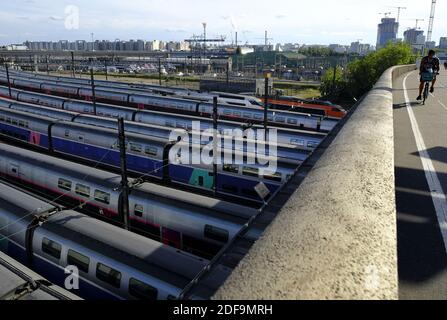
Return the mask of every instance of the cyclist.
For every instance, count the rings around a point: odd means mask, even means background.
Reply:
[[[421,60],[420,71],[421,78],[420,80],[419,95],[417,98],[418,101],[422,100],[422,92],[424,88],[425,81],[423,81],[422,76],[423,73],[426,73],[433,72],[433,76],[432,85],[429,92],[433,93],[434,91],[434,86],[436,82],[436,75],[440,70],[440,60],[434,55],[436,54],[434,50],[430,50],[428,54],[429,55],[425,57]]]

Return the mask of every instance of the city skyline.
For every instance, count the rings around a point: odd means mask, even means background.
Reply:
[[[145,1],[134,0],[123,3],[115,0],[90,2],[83,0],[72,1],[32,0],[21,0],[3,4],[0,13],[0,26],[4,31],[0,32],[0,44],[22,43],[26,41],[91,40],[91,32],[96,40],[135,39],[173,41],[181,41],[195,34],[200,36],[203,32],[201,22],[208,22],[208,37],[225,35],[228,43],[234,42],[234,35],[237,30],[240,43],[262,44],[264,36],[264,30],[268,30],[271,43],[329,44],[338,43],[347,45],[360,39],[365,43],[376,44],[377,26],[382,16],[378,12],[392,12],[391,17],[396,16],[397,10],[389,6],[405,5],[408,9],[401,13],[399,36],[401,39],[405,30],[415,26],[415,18],[426,19],[418,25],[426,32],[431,2],[411,1],[404,2],[379,0],[373,3],[363,3],[359,5],[357,1],[343,0],[336,3],[320,0],[316,0],[311,3],[299,3],[289,0],[283,0],[275,3],[276,7],[272,9],[271,2],[259,1],[256,6],[231,0],[223,4],[213,4],[213,11],[208,10],[211,6],[206,1],[198,0],[186,4],[182,1],[166,0],[162,6],[160,0]],[[438,4],[433,38],[436,42],[447,33],[447,20],[440,18],[447,16],[447,3],[443,2]],[[67,10],[67,6],[75,6],[79,11],[79,28],[66,29],[66,19],[73,11]],[[325,7],[325,11],[313,9]]]

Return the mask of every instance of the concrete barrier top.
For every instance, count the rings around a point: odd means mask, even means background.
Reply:
[[[388,69],[359,105],[326,152],[253,248],[212,299],[280,299],[293,300],[358,299],[362,300],[377,299],[398,300],[397,249],[394,162],[392,79],[400,74],[413,70],[415,66],[402,66]]]

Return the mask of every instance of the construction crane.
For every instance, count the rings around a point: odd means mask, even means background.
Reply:
[[[432,0],[432,3],[430,17],[429,26],[427,36],[427,42],[431,42],[432,38],[434,22],[436,5],[437,0]]]
[[[408,7],[394,6],[389,6],[389,8],[392,8],[397,9],[398,12],[397,17],[397,21],[399,24],[400,19],[400,15],[402,10],[406,10],[407,8]]]
[[[265,35],[264,38],[255,38],[258,39],[263,39],[265,44],[266,49],[268,46],[269,40],[274,40],[273,38],[269,38],[268,35],[268,31],[265,31]]]
[[[416,22],[415,29],[418,29],[418,26],[419,22],[422,22],[426,20],[424,19],[414,19]]]

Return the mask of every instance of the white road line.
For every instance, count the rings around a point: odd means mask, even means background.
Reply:
[[[437,100],[442,107],[447,110],[447,106],[443,103],[437,98]]]
[[[429,155],[412,108],[409,98],[406,85],[407,79],[414,72],[410,73],[404,78],[403,83],[404,94],[406,102],[406,106],[410,119],[417,146],[425,173],[426,178],[431,192],[432,199],[436,212],[438,221],[443,238],[444,243],[444,247],[447,251],[447,200],[432,161]]]

